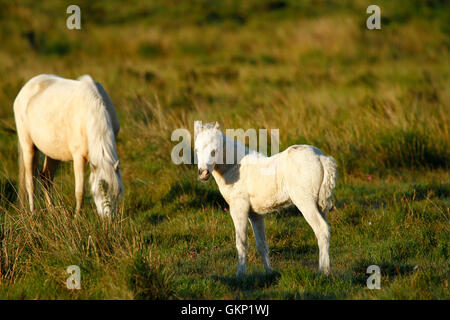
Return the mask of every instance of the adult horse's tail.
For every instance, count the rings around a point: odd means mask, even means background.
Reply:
[[[18,166],[19,170],[18,183],[18,196],[19,204],[22,206],[26,205],[25,204],[25,169],[24,165],[23,152],[19,140],[18,142]]]
[[[331,210],[333,204],[332,203],[333,191],[336,185],[337,177],[337,164],[334,158],[329,156],[320,156],[320,158],[324,172],[323,179],[319,192],[318,205],[323,216],[325,217],[329,210]]]
[[[21,206],[24,208],[26,207],[26,192],[25,171],[25,167],[23,153],[21,146],[18,140],[18,169],[19,174],[18,175],[17,188],[19,204]],[[33,166],[32,168],[33,180],[38,170],[39,158],[39,152],[36,148],[33,158]]]

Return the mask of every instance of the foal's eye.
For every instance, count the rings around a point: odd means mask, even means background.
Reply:
[[[215,155],[215,150],[212,150],[211,152],[211,156],[214,157]]]

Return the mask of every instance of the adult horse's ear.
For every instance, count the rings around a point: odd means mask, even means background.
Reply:
[[[216,121],[215,124],[214,129],[219,130],[221,130],[220,124]]]
[[[202,121],[200,121],[196,120],[195,122],[194,120],[194,134],[196,135],[201,132],[202,128]]]
[[[114,165],[114,170],[117,171],[118,171],[119,167],[119,160],[117,160],[117,161]]]

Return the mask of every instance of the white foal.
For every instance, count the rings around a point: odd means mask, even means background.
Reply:
[[[85,75],[76,80],[67,79],[53,75],[41,74],[28,81],[20,91],[14,102],[14,111],[19,143],[19,194],[22,204],[25,197],[24,184],[27,192],[30,210],[34,211],[33,195],[34,191],[33,174],[37,168],[38,150],[46,156],[41,176],[45,186],[50,187],[57,165],[59,161],[73,161],[75,178],[76,214],[80,213],[84,191],[84,169],[86,162],[90,162],[91,170],[90,179],[91,189],[98,213],[102,216],[110,216],[115,210],[118,196],[122,193],[123,188],[116,149],[116,139],[120,126],[113,104],[103,87],[89,76]],[[49,194],[45,192],[47,201],[50,202]]]
[[[198,171],[200,179],[206,181],[212,173],[222,195],[229,205],[236,232],[236,245],[238,253],[238,276],[245,274],[245,269],[247,246],[248,220],[250,220],[255,236],[257,248],[261,256],[267,273],[272,273],[265,233],[264,214],[293,204],[299,209],[314,232],[318,241],[319,251],[319,270],[326,274],[330,272],[329,250],[330,236],[329,226],[326,221],[326,215],[332,206],[332,198],[337,178],[336,161],[331,157],[325,156],[319,149],[308,145],[292,145],[284,151],[271,157],[267,157],[248,148],[223,134],[218,123],[202,125],[201,121],[196,121],[194,128],[196,136],[195,143],[195,148],[198,164]]]

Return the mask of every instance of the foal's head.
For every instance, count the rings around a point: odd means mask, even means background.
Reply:
[[[195,152],[197,157],[199,178],[204,181],[208,180],[217,163],[221,160],[221,156],[223,147],[223,138],[220,126],[217,122],[214,124],[208,124],[202,125],[201,121],[195,121],[194,130],[196,135],[195,144]]]
[[[90,178],[91,190],[99,215],[103,217],[110,217],[115,213],[119,196],[123,193],[123,188],[120,169],[118,160],[113,164],[105,162],[96,165],[91,163],[91,171]]]

